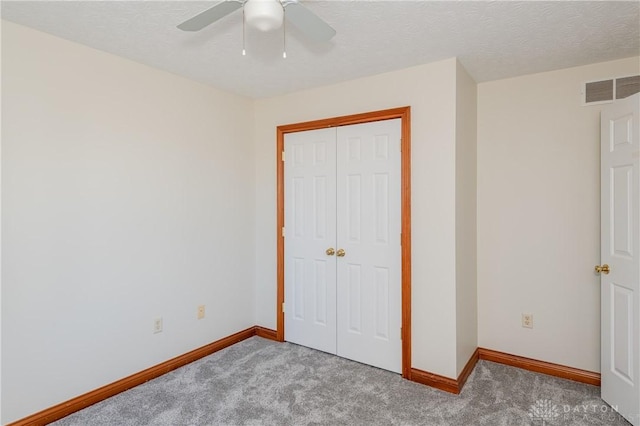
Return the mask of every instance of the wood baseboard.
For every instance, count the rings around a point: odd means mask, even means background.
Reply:
[[[597,373],[557,364],[532,359],[483,348],[478,348],[479,359],[503,364],[523,369],[579,382],[597,386],[601,386],[601,374]]]
[[[277,332],[278,331],[259,326],[255,326],[256,335],[260,337],[275,341],[279,341],[277,337]]]
[[[431,373],[418,369],[412,368],[411,373],[410,380],[424,385],[436,388],[449,393],[458,394],[460,390],[457,380]]]
[[[112,383],[9,424],[8,426],[36,426],[45,425],[63,418],[75,412],[160,376],[178,368],[256,335],[263,338],[278,341],[276,330],[269,329],[261,326],[254,326],[174,358]],[[411,367],[409,380],[439,389],[454,394],[459,394],[478,361],[485,360],[593,385],[600,386],[600,374],[588,371],[532,359],[483,348],[477,348],[456,380]]]
[[[457,380],[459,388],[459,391],[461,391],[469,376],[474,369],[479,359],[479,350],[477,347],[463,369],[459,376]]]
[[[476,349],[461,372],[457,379],[452,379],[432,373],[417,369],[412,368],[411,373],[410,380],[419,383],[445,391],[451,393],[456,394],[460,393],[469,376],[473,370],[479,358],[479,350]]]
[[[276,331],[262,327],[254,326],[211,343],[122,379],[89,392],[9,424],[8,426],[36,426],[45,425],[63,418],[73,413],[134,387],[165,374],[171,371],[251,337],[256,335],[275,341]]]

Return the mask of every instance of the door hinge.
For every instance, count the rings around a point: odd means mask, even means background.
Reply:
[[[285,304],[283,301],[282,306],[282,312],[284,315],[285,311]]]
[[[284,162],[285,162],[285,151],[282,151],[281,154],[281,161]]]
[[[400,329],[400,339],[403,340],[403,336],[402,327]]]
[[[284,237],[285,237],[285,227],[282,227],[281,230],[281,236]]]

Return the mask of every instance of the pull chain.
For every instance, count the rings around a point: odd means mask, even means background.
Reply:
[[[245,42],[245,11],[243,6],[243,17],[242,21],[243,25],[242,30],[242,55],[245,56],[246,56]]]
[[[283,8],[283,54],[283,58],[285,59],[287,58],[286,49],[286,19],[285,13],[286,15],[286,10],[283,5]]]

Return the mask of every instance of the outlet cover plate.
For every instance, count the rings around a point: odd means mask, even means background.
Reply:
[[[159,317],[154,319],[153,328],[153,332],[154,334],[162,332],[163,328],[163,322],[162,317]]]
[[[531,314],[522,313],[522,327],[532,329],[533,327],[533,315]]]

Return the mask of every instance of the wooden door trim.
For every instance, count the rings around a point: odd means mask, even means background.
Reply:
[[[276,336],[278,341],[284,341],[284,317],[283,313],[284,293],[284,238],[281,233],[284,226],[284,167],[281,154],[284,150],[284,136],[289,133],[393,119],[401,119],[401,233],[401,286],[402,300],[401,304],[402,330],[401,334],[402,344],[402,376],[407,379],[411,379],[411,166],[410,139],[411,135],[410,106],[396,108],[286,125],[277,126],[276,144],[277,178],[277,324]]]

